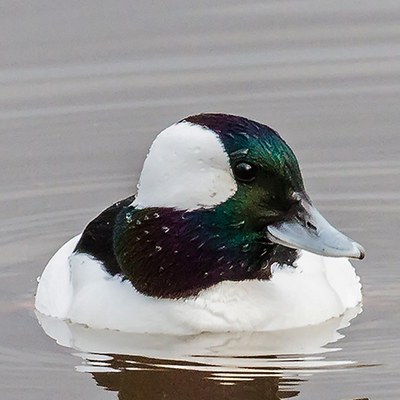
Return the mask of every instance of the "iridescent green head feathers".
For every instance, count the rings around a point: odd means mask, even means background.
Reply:
[[[123,209],[118,217],[114,234],[114,252],[121,269],[139,291],[154,296],[177,298],[194,294],[223,280],[269,279],[273,262],[291,264],[295,261],[298,249],[305,249],[321,255],[362,258],[364,253],[362,247],[333,228],[315,209],[305,191],[297,160],[293,152],[277,132],[265,125],[237,116],[222,114],[198,114],[184,119],[160,133],[151,146],[140,177],[137,196],[131,205]]]

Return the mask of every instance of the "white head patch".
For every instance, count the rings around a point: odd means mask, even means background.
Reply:
[[[212,130],[187,122],[181,122],[167,128],[158,135],[151,146],[143,167],[139,180],[137,196],[133,204],[139,208],[156,207],[171,207],[183,210],[215,206],[230,198],[237,191],[237,185],[232,174],[228,156],[220,140]]]

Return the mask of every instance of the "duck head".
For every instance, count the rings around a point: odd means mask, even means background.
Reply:
[[[160,133],[151,146],[140,177],[137,196],[131,205],[122,210],[117,220],[114,236],[114,251],[121,269],[139,291],[153,296],[174,298],[192,295],[223,280],[270,279],[272,263],[293,265],[301,249],[325,256],[359,258],[365,257],[363,248],[330,225],[315,208],[305,190],[298,162],[293,152],[277,132],[265,125],[237,116],[222,114],[199,114],[184,119]]]

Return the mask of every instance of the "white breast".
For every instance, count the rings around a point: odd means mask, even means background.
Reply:
[[[103,269],[100,263],[84,254],[70,256],[79,237],[76,237],[63,246],[50,261],[41,278],[36,297],[36,308],[43,314],[88,325],[94,328],[109,328],[128,332],[147,333],[193,334],[205,331],[217,332],[236,331],[270,331],[317,324],[342,314],[346,309],[354,307],[361,301],[361,286],[352,266],[346,259],[336,259],[321,257],[305,252],[298,261],[296,269],[277,269],[270,281],[253,280],[238,282],[223,282],[209,289],[203,291],[196,297],[183,300],[157,299],[140,294],[134,289],[129,281],[123,281],[118,277],[110,277]]]

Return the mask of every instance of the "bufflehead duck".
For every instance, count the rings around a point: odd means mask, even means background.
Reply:
[[[191,334],[206,331],[214,332],[235,331],[264,331],[292,328],[321,323],[357,305],[361,300],[361,284],[347,258],[363,259],[364,249],[330,225],[315,208],[305,190],[297,159],[290,148],[277,132],[267,126],[239,116],[220,114],[200,114],[185,118],[161,132],[151,146],[140,176],[137,194],[114,204],[89,223],[82,233],[63,245],[49,262],[40,278],[35,303],[37,310],[46,315],[98,328],[105,328],[141,333]]]

